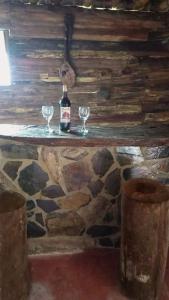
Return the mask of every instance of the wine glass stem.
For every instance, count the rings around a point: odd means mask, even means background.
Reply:
[[[86,129],[85,125],[86,123],[86,122],[85,118],[84,120],[83,118],[83,127],[82,128],[84,133]]]
[[[47,123],[48,131],[49,133],[50,131],[50,120],[48,120],[48,125]]]

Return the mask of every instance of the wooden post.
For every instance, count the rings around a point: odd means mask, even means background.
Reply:
[[[159,299],[164,277],[168,250],[169,232],[169,209],[169,192],[165,186],[154,180],[148,179],[131,179],[124,185],[122,211],[122,231],[121,254],[121,274],[123,282],[129,297],[136,300],[155,300]]]
[[[28,295],[28,281],[27,248],[26,225],[26,217],[25,200],[19,193],[6,191],[0,194],[0,300],[26,300]]]

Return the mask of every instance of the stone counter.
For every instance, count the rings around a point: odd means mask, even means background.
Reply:
[[[91,246],[108,246],[118,247],[120,240],[120,203],[122,182],[132,177],[145,177],[155,178],[165,184],[169,185],[169,146],[149,147],[120,146],[116,147],[111,146],[101,147],[61,147],[27,144],[1,139],[0,142],[0,173],[1,183],[5,189],[10,189],[19,191],[27,199],[28,233],[28,237],[41,237],[46,236],[55,237],[59,237],[59,241],[71,241],[75,244],[86,247]]]

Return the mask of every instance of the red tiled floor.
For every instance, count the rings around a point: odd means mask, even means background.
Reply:
[[[67,255],[49,255],[33,256],[30,258],[30,262],[32,281],[32,288],[29,300],[127,300],[121,289],[118,271],[119,269],[119,255],[117,250],[103,249],[96,249],[75,254]],[[168,279],[167,283],[164,288],[163,294],[161,300],[169,300],[169,294],[168,290],[169,284],[169,267],[168,269],[166,278]]]

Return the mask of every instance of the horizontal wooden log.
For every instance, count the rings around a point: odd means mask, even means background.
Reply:
[[[169,123],[169,111],[165,111],[161,112],[151,113],[146,113],[145,116],[145,122],[164,122]]]
[[[82,51],[89,51],[96,54],[105,51],[110,53],[115,52],[119,53],[119,51],[123,52],[127,52],[135,56],[142,56],[140,57],[149,56],[168,56],[168,46],[160,41],[156,41],[136,42],[132,41],[122,42],[111,42],[87,41],[73,40],[71,45],[72,53],[76,51],[79,53]],[[26,56],[31,53],[41,53],[48,54],[57,52],[61,51],[63,54],[64,46],[64,39],[46,39],[36,38],[33,39],[11,38],[11,36],[9,41],[10,47],[10,51],[11,55],[20,56]]]
[[[104,12],[87,11],[80,9],[72,10],[72,11],[75,16],[75,25],[73,37],[74,40],[106,41],[147,41],[150,33],[155,32],[159,32],[165,28],[165,20],[168,15],[159,18],[155,15],[139,14],[128,13]],[[18,8],[12,7],[10,12],[11,32],[11,36],[15,37],[34,38],[64,38],[64,27],[63,22],[66,11],[71,11],[70,7],[68,10],[65,9],[47,10],[42,7],[28,7]]]
[[[168,98],[168,102],[163,102],[161,101],[157,103],[154,102],[156,101],[153,101],[148,103],[144,102],[146,103],[142,103],[142,111],[146,113],[152,113],[163,112],[161,113],[165,112],[165,114],[168,106],[169,108],[169,100]],[[169,109],[168,110],[169,112]]]
[[[167,106],[169,95],[169,90],[161,90],[156,87],[152,88],[139,87],[135,86],[133,87],[131,80],[130,85],[127,81],[125,85],[112,86],[110,91],[111,95],[110,99],[106,99],[100,92],[102,88],[100,85],[96,84],[90,84],[78,83],[74,88],[69,91],[69,95],[73,102],[80,100],[84,103],[96,101],[97,106],[110,104],[112,100],[115,104],[121,104],[125,103],[127,105],[131,103],[137,103],[140,101],[142,103],[150,101],[150,102],[154,101],[154,103],[158,101],[166,102]],[[29,105],[35,105],[36,103],[43,104],[44,99],[50,103],[55,103],[55,101],[61,97],[62,93],[62,88],[61,83],[58,82],[57,84],[18,84],[7,87],[0,87],[0,102],[2,107],[6,107],[13,104],[16,106],[21,105],[21,107],[25,101]],[[104,84],[103,88],[107,88]]]
[[[105,51],[102,55],[97,53],[95,59],[93,52],[91,57],[89,52],[79,54],[73,52],[73,58],[72,60],[76,70],[77,78],[77,82],[86,82],[90,83],[97,82],[112,81],[116,87],[116,84],[124,84],[126,79],[126,84],[128,84],[132,81],[134,85],[147,86],[152,86],[155,84],[159,85],[162,84],[168,86],[169,70],[169,58],[162,58],[146,59],[145,62],[138,60],[127,53],[121,53],[121,55],[116,53],[113,55],[111,54],[106,56]],[[60,81],[59,74],[59,70],[64,58],[58,58],[63,54],[57,52],[53,55],[59,57],[57,58],[49,57],[43,57],[42,53],[36,55],[32,53],[25,58],[11,56],[10,60],[13,82],[20,81],[29,81],[27,82],[35,81],[58,82]]]
[[[151,104],[150,99],[144,98],[144,94],[140,94],[140,98],[136,92],[133,96],[133,103],[132,100],[132,93],[125,93],[123,97],[119,90],[118,96],[114,96],[109,100],[102,99],[97,96],[98,90],[98,86],[93,86],[92,90],[90,86],[86,87],[79,86],[68,92],[72,103],[72,121],[76,123],[79,122],[78,113],[78,105],[90,105],[91,109],[91,113],[90,122],[97,125],[110,124],[116,125],[124,123],[127,126],[131,126],[134,124],[142,123],[145,119],[146,122],[159,121],[165,122],[168,120],[169,106],[167,100],[167,95],[164,99],[163,106],[159,103],[155,104],[154,96]],[[61,85],[57,87],[56,85],[47,85],[16,85],[12,87],[1,88],[0,107],[0,121],[3,123],[13,122],[23,124],[36,124],[43,123],[44,121],[41,116],[41,106],[44,104],[51,104],[55,106],[56,110],[53,122],[58,122],[59,118],[59,107],[58,103],[62,93]],[[153,112],[153,114],[147,114],[147,112]],[[160,93],[155,97],[159,98]]]
[[[142,124],[144,120],[144,115],[137,115],[139,114],[134,115],[128,114],[130,115],[122,115],[114,114],[114,115],[107,117],[102,118],[91,117],[89,121],[88,120],[88,125],[97,126],[101,127],[104,126],[117,127],[121,126],[130,127],[135,126],[139,124]],[[33,113],[28,111],[22,112],[23,113],[18,113],[14,112],[10,114],[4,113],[4,114],[0,116],[0,120],[1,124],[23,124],[21,125],[28,124],[26,125],[33,124],[37,125],[41,124],[45,125],[46,124],[44,119],[42,118],[41,114],[41,110],[37,110],[39,111]],[[82,125],[78,117],[74,118],[73,116],[70,123],[74,126],[78,125]],[[51,122],[51,125],[59,125],[59,118],[55,116],[54,117]]]
[[[159,99],[160,95],[161,96],[167,97],[169,93],[151,90],[145,92],[145,88],[135,86],[133,89],[131,82],[130,85],[115,87],[110,88],[104,84],[103,86],[97,84],[81,83],[77,83],[76,87],[69,91],[69,96],[73,99],[77,98],[82,99],[84,98],[84,103],[88,101],[89,98],[93,99],[97,98],[98,102],[98,106],[102,103],[106,104],[112,101],[116,103],[123,104],[125,100],[126,105],[132,103],[137,102],[141,99],[151,97]],[[50,101],[55,101],[56,97],[60,97],[62,93],[62,87],[59,82],[52,85],[44,84],[45,85],[38,84],[34,85],[30,84],[23,84],[23,85],[19,83],[7,89],[0,87],[0,101],[3,102],[2,105],[9,105],[10,101],[14,102],[15,100],[18,106],[20,100],[21,106],[23,101],[31,102],[32,104],[42,100],[46,98]],[[110,97],[106,98],[104,94],[105,91],[110,91]]]
[[[107,50],[102,50],[104,49],[102,43],[96,43],[95,45],[91,45],[87,42],[77,43],[79,44],[75,43],[74,48],[71,52],[71,57],[75,58],[79,58],[106,59],[118,59],[125,60],[133,58],[136,62],[139,60],[140,64],[147,64],[153,65],[155,60],[156,63],[163,64],[165,67],[169,56],[168,50],[167,50],[158,43],[152,44],[152,49],[148,47],[148,43],[147,45],[143,44],[143,49],[139,49],[140,43],[137,44],[137,46],[133,47],[126,44],[122,45],[119,43],[109,43]],[[47,40],[48,46],[54,49],[45,49],[47,45],[43,45],[44,42],[38,44],[38,42],[35,38],[35,45],[33,39],[28,42],[24,40],[16,41],[10,41],[10,51],[9,53],[11,57],[22,58],[44,59],[50,58],[61,59],[63,56],[63,51],[64,49],[62,40],[60,44],[55,42],[53,46],[51,40]],[[85,46],[85,49],[82,47]],[[60,49],[56,48],[60,47]]]
[[[28,58],[10,58],[11,65],[12,77],[13,81],[33,81],[31,80],[40,81],[48,81],[46,82],[60,81],[59,76],[59,70],[63,62],[63,59],[43,58],[38,59]],[[115,59],[108,60],[100,58],[94,58],[96,59],[88,58],[79,58],[72,60],[78,77],[76,81],[92,82],[108,80],[111,80],[112,76],[112,72],[116,76],[121,73],[126,66],[128,62],[128,60],[118,58],[120,59],[115,58]]]
[[[14,108],[16,111],[18,107],[30,107],[28,108],[37,107],[41,107],[44,103],[56,105],[61,97],[62,95],[62,85],[42,85],[38,84],[33,86],[34,85],[24,85],[18,84],[11,87],[5,88],[1,88],[0,91],[1,96],[0,99],[0,109],[10,109]],[[72,103],[78,105],[80,103],[85,105],[90,104],[93,108],[94,106],[96,111],[104,108],[110,110],[111,106],[116,105],[124,105],[130,109],[130,105],[135,105],[139,104],[138,96],[139,92],[137,91],[132,95],[132,91],[125,90],[125,97],[127,97],[127,92],[129,95],[125,104],[124,98],[121,99],[120,93],[115,95],[111,95],[111,99],[107,99],[100,95],[100,90],[99,86],[95,85],[81,85],[81,84],[69,91],[69,97]],[[140,97],[144,95],[140,93]],[[109,108],[106,108],[108,106]]]
[[[0,28],[3,29],[10,29],[10,20],[9,9],[9,5],[7,4],[0,3]]]

